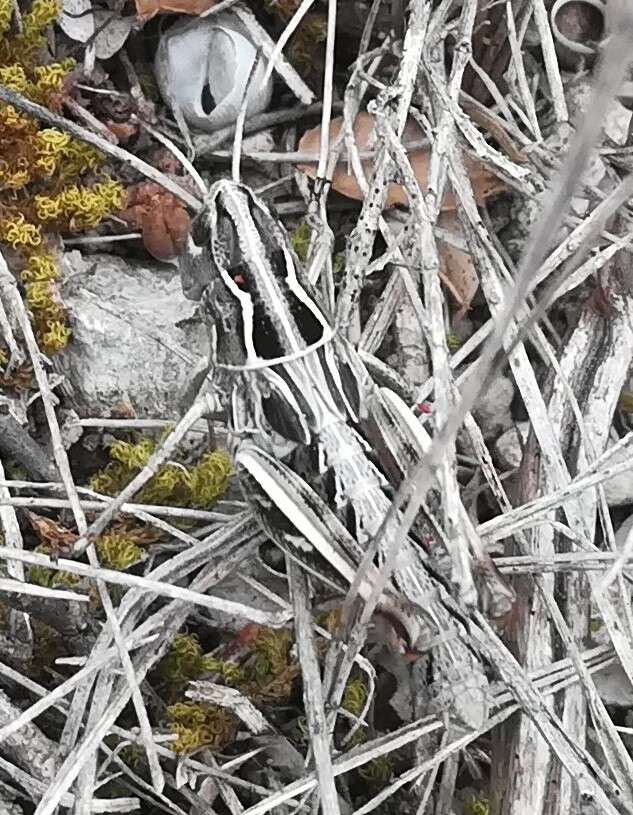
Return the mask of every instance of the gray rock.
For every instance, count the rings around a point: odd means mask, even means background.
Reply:
[[[630,450],[624,450],[619,454],[614,456],[611,460],[611,464],[615,464],[627,460],[631,462],[631,469],[623,472],[603,483],[607,504],[610,506],[620,506],[629,504],[633,504],[633,455]]]
[[[593,678],[600,697],[605,704],[620,707],[633,707],[633,688],[619,661],[610,665],[606,668],[593,674]]]
[[[473,412],[474,417],[478,423],[484,437],[488,441],[495,440],[513,424],[510,408],[514,395],[514,384],[508,377],[498,376],[479,398]]]
[[[157,263],[127,261],[115,256],[102,254],[83,257],[78,251],[72,251],[63,257],[64,282],[62,286],[62,297],[70,316],[73,338],[67,349],[55,357],[54,364],[66,377],[64,387],[67,404],[81,416],[109,416],[116,403],[128,403],[139,417],[176,418],[180,415],[179,400],[195,365],[209,353],[206,330],[194,316],[196,305],[185,298],[182,292],[179,274],[175,268]]]
[[[549,188],[544,188],[531,199],[515,194],[508,208],[505,198],[497,204],[496,211],[508,209],[508,225],[500,235],[503,244],[516,261],[521,257],[531,230],[541,211],[543,204],[549,196]],[[593,78],[590,74],[571,78],[565,84],[565,96],[571,121],[579,122],[589,115],[593,89]],[[631,114],[620,102],[614,101],[610,106],[603,125],[603,131],[607,142],[617,147],[626,143]],[[597,148],[592,151],[581,179],[583,185],[594,186],[606,193],[613,189],[613,176]],[[555,155],[564,155],[568,150],[575,131],[567,123],[555,125],[550,132],[545,133],[544,146]],[[595,207],[593,195],[580,186],[570,202],[570,210],[579,218],[585,217],[590,207]],[[551,234],[550,250],[561,243],[571,231],[571,224],[567,221]],[[531,180],[539,187],[543,181],[537,176]]]
[[[619,551],[626,545],[627,539],[633,528],[633,515],[631,515],[624,520],[615,533],[615,543]],[[630,476],[630,472],[626,474]]]
[[[494,447],[494,453],[495,459],[501,469],[504,471],[517,469],[521,463],[523,455],[523,447],[526,441],[529,430],[529,422],[521,422],[503,433],[497,440]]]

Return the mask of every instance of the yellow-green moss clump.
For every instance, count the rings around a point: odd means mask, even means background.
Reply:
[[[368,696],[368,690],[366,684],[360,679],[354,679],[349,681],[345,689],[342,703],[342,707],[357,718],[362,714]]]
[[[260,626],[254,626],[255,635],[251,638],[252,653],[241,667],[244,679],[237,685],[254,703],[277,703],[288,700],[292,694],[294,683],[300,671],[298,663],[292,656],[293,637],[290,631],[283,629],[271,629]]]
[[[21,277],[39,345],[45,353],[55,353],[67,344],[71,336],[66,312],[57,292],[58,262],[53,245],[55,235],[61,231],[74,232],[94,227],[110,214],[123,206],[125,194],[121,184],[99,173],[103,158],[94,148],[74,140],[68,134],[46,127],[10,105],[0,103],[0,242],[14,249],[21,259]],[[73,60],[49,62],[44,47],[46,30],[58,17],[62,7],[60,0],[35,0],[23,20],[23,33],[10,33],[13,0],[0,0],[0,84],[52,110],[58,110],[75,64]]]
[[[133,535],[125,531],[113,531],[101,535],[97,540],[95,545],[101,565],[110,569],[122,571],[143,560],[145,553],[144,549],[135,541]]]
[[[233,663],[219,660],[211,656],[204,655],[197,637],[193,634],[177,634],[174,638],[169,651],[159,665],[159,673],[162,679],[172,692],[182,690],[187,683],[210,673],[219,674],[227,685],[235,685],[241,680],[242,674],[238,666]]]
[[[164,465],[136,496],[138,503],[165,504],[191,508],[208,508],[226,491],[233,470],[230,458],[225,452],[215,451],[204,454],[196,464],[186,465],[171,463]],[[149,438],[144,438],[135,444],[119,441],[114,442],[108,450],[112,461],[90,480],[91,489],[106,495],[117,495],[147,463],[156,446],[156,442]]]
[[[304,78],[316,80],[318,76],[319,66],[322,62],[323,43],[327,40],[327,17],[322,14],[308,14],[304,18],[293,35],[287,49],[287,56]],[[301,4],[301,0],[265,0],[265,5],[267,9],[285,23],[291,19]]]
[[[342,707],[357,718],[362,714],[368,697],[368,689],[363,679],[357,678],[349,681],[346,686],[342,701]],[[364,780],[373,785],[381,786],[388,782],[393,772],[393,765],[391,759],[387,756],[382,756],[367,763],[359,768],[358,773]],[[360,728],[354,732],[349,746],[355,747],[367,741],[367,733],[364,728]]]
[[[490,811],[490,803],[488,799],[484,798],[477,798],[473,796],[468,799],[464,807],[464,815],[489,815]]]
[[[252,624],[240,633],[241,651],[247,651],[241,665],[204,655],[195,635],[177,634],[168,653],[161,662],[158,671],[171,698],[177,693],[181,693],[187,683],[206,674],[218,674],[226,684],[236,687],[254,703],[278,703],[290,699],[294,682],[299,673],[299,665],[291,656],[293,641],[290,631],[270,629]],[[220,749],[229,745],[237,733],[237,721],[231,713],[216,706],[189,702],[178,702],[168,707],[171,731],[179,736],[173,749],[177,752],[189,753],[203,746]]]
[[[311,230],[307,222],[302,221],[293,232],[291,236],[291,244],[300,261],[304,264],[307,260],[310,246]],[[345,267],[345,256],[340,253],[336,253],[333,259],[333,272],[335,280],[339,278]]]
[[[36,565],[32,565],[28,567],[28,578],[31,583],[51,588],[55,587],[60,588],[66,588],[73,587],[79,584],[81,580],[79,576],[71,573]],[[52,551],[51,547],[45,544],[41,544],[36,547],[34,551],[40,553],[50,555]]]
[[[180,702],[167,707],[171,732],[178,737],[172,746],[175,752],[182,753],[190,753],[203,747],[220,750],[231,744],[237,735],[238,725],[238,719],[230,712],[219,706],[190,702]]]
[[[446,336],[447,347],[451,351],[457,351],[461,346],[461,341],[459,337],[453,332],[449,332]]]

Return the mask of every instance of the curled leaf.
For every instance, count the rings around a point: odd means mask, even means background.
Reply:
[[[191,224],[190,218],[182,203],[174,196],[153,182],[144,182],[128,188],[127,209],[120,215],[131,227],[142,230],[144,246],[151,255],[159,260],[169,260],[180,254]]]
[[[137,135],[138,131],[138,126],[132,122],[116,122],[108,119],[105,123],[107,127],[116,137],[119,142],[125,142]]]
[[[470,177],[475,197],[478,203],[506,189],[507,185],[480,162],[466,155],[463,160]],[[343,195],[361,201],[365,198],[350,166],[345,157],[336,168],[332,181],[332,188]],[[356,118],[353,129],[357,147],[360,153],[376,150],[379,146],[373,117],[367,113],[360,113]],[[417,146],[408,151],[409,157],[414,173],[423,192],[427,191],[430,156],[429,147]],[[299,152],[314,155],[316,159],[319,155],[321,131],[318,127],[305,132],[298,145]],[[398,205],[408,206],[408,197],[403,186],[395,183],[390,183],[385,203],[386,209]],[[412,119],[408,119],[403,135],[403,144],[420,144],[424,139],[424,134],[420,126]],[[329,138],[331,144],[336,140],[343,126],[343,118],[338,118],[331,121]],[[454,194],[450,190],[445,193],[442,205],[442,210],[453,210],[457,207]],[[297,169],[315,179],[317,164],[300,164]],[[364,158],[362,162],[367,180],[369,179],[375,162],[375,158]]]
[[[50,551],[57,553],[69,553],[79,536],[58,522],[44,516],[39,515],[30,511],[26,511],[26,515],[36,535],[42,544]]]
[[[443,280],[453,295],[458,304],[458,310],[453,316],[454,323],[459,321],[469,309],[473,299],[479,288],[479,279],[470,253],[457,248],[446,242],[442,242],[439,247],[440,259]],[[439,221],[441,226],[457,235],[462,235],[461,226],[455,212],[446,211],[441,214]]]
[[[135,0],[137,16],[141,20],[146,21],[161,13],[173,13],[193,15],[199,15],[206,11],[217,4],[217,0]]]

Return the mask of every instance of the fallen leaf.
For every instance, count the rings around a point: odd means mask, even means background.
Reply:
[[[161,13],[176,13],[194,15],[199,15],[206,11],[217,4],[217,0],[135,0],[137,16],[141,21],[146,21]]]
[[[507,189],[507,185],[480,162],[468,156],[464,156],[464,163],[471,180],[475,197],[478,203]],[[344,157],[336,169],[332,181],[332,189],[350,198],[361,201],[365,198],[351,169]],[[373,116],[365,112],[357,115],[354,125],[354,133],[357,146],[361,153],[377,148],[378,140],[375,132]],[[409,160],[423,193],[427,190],[430,152],[427,147],[409,149]],[[320,126],[304,133],[298,145],[299,152],[313,155],[318,158],[320,147]],[[385,203],[385,209],[398,205],[408,206],[409,199],[403,186],[395,183],[390,183]],[[421,127],[412,119],[408,119],[403,136],[403,143],[421,142],[425,137]],[[330,125],[330,144],[336,139],[343,125],[343,118],[333,119]],[[442,210],[453,210],[457,207],[454,194],[450,190],[445,193],[442,205]],[[311,178],[316,177],[316,164],[300,165],[296,167]],[[374,165],[374,158],[361,160],[368,181]]]
[[[143,243],[148,252],[158,260],[170,260],[181,253],[192,221],[182,203],[174,196],[153,182],[144,182],[128,188],[127,207],[120,217],[130,226],[141,230],[143,235]]]
[[[131,122],[117,122],[110,120],[106,120],[105,124],[110,131],[115,135],[120,142],[125,142],[127,141],[138,133],[138,126]]]
[[[129,419],[133,419],[137,418],[136,413],[130,402],[121,401],[114,404],[110,410],[110,417],[114,418]]]
[[[33,387],[33,369],[31,365],[24,362],[9,373],[0,372],[0,388],[14,391],[17,393],[26,393]]]
[[[41,516],[27,510],[26,515],[38,539],[54,553],[70,553],[74,544],[79,536],[61,524],[47,517]]]
[[[459,321],[469,309],[473,299],[479,288],[479,279],[470,254],[442,241],[439,246],[440,261],[443,281],[452,293],[458,303],[458,309],[452,317],[455,322]],[[462,236],[461,226],[455,211],[443,211],[437,224],[451,233]]]

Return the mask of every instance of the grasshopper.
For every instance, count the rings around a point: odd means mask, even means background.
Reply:
[[[248,187],[221,179],[210,187],[203,210],[195,220],[181,264],[183,290],[192,299],[201,299],[211,330],[211,364],[215,385],[225,399],[238,474],[244,496],[267,536],[314,577],[339,591],[351,585],[363,556],[387,515],[391,503],[387,473],[399,470],[402,478],[423,452],[424,444],[415,416],[393,391],[376,386],[354,348],[335,327],[300,265],[283,225]],[[453,688],[446,701],[453,716],[472,727],[479,727],[486,716],[486,676],[481,662],[468,645],[467,622],[454,612],[448,587],[431,571],[425,550],[411,535],[398,555],[393,576],[381,599],[385,609],[398,613],[413,649],[429,650],[437,686]],[[395,526],[387,524],[379,541],[377,562],[358,587],[361,598],[367,599]],[[310,463],[301,473],[294,464],[299,450]],[[377,428],[379,443],[368,445],[366,427]],[[380,462],[371,452],[381,450]]]

